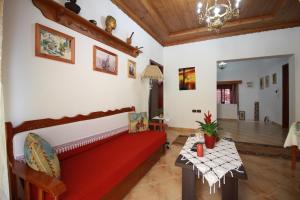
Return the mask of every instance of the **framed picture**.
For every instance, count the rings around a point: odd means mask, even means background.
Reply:
[[[269,75],[265,76],[265,87],[268,88],[269,86]]]
[[[93,52],[93,69],[96,71],[98,71],[115,75],[119,74],[118,73],[118,56],[115,54],[99,47],[95,46],[94,45]]]
[[[260,89],[264,89],[264,78],[260,78]]]
[[[132,61],[133,60],[128,60],[127,66],[128,64],[128,70],[127,68],[128,72],[128,77],[131,78],[135,79],[136,77],[136,62]]]
[[[74,64],[75,62],[75,38],[50,28],[37,23],[35,25],[35,54],[36,56],[55,60],[69,63]]]
[[[239,120],[245,120],[245,111],[239,111]]]
[[[195,90],[196,88],[196,80],[195,71],[195,67],[191,67],[189,68],[180,68],[179,71],[179,90]]]
[[[250,81],[250,82],[245,83],[247,84],[247,87],[253,87],[253,82]]]
[[[274,73],[272,75],[272,84],[277,84],[277,75],[278,74]]]

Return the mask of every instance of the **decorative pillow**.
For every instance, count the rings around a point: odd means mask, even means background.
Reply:
[[[24,154],[26,162],[32,169],[43,172],[50,176],[56,177],[60,178],[60,166],[58,158],[55,151],[47,141],[42,138],[38,135],[33,133],[29,133],[26,138],[24,146]]]
[[[148,130],[148,122],[147,113],[145,112],[138,113],[132,112],[133,113],[129,113],[129,133],[132,133],[144,131]]]

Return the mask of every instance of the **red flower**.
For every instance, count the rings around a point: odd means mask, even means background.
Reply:
[[[205,112],[204,114],[205,118],[204,116],[204,120],[206,124],[210,124],[211,122],[212,115],[208,110],[207,115]]]

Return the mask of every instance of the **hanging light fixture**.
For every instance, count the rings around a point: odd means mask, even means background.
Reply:
[[[227,0],[227,3],[218,3],[218,0],[215,0],[213,4],[210,5],[209,0],[207,0],[205,8],[203,8],[203,1],[205,0],[202,0],[198,2],[197,7],[197,12],[199,19],[199,23],[201,24],[205,22],[206,22],[209,30],[219,32],[220,30],[226,22],[227,21],[235,17],[239,17],[239,8],[241,0],[235,0],[235,5],[232,5],[231,0]]]
[[[222,62],[218,63],[218,68],[221,70],[225,69],[227,64],[227,62],[226,64],[223,60]]]
[[[150,90],[152,87],[152,80],[156,80],[160,82],[163,81],[163,75],[161,71],[157,65],[148,65],[143,72],[141,77],[143,78],[141,79],[149,79],[150,81]]]

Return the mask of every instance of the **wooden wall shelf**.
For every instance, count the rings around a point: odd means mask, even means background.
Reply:
[[[84,35],[121,51],[133,57],[136,57],[142,52],[138,49],[130,45],[102,29],[80,16],[67,9],[63,6],[56,2],[52,0],[32,0],[33,4],[39,9],[40,9],[43,15],[47,18],[69,28]]]

